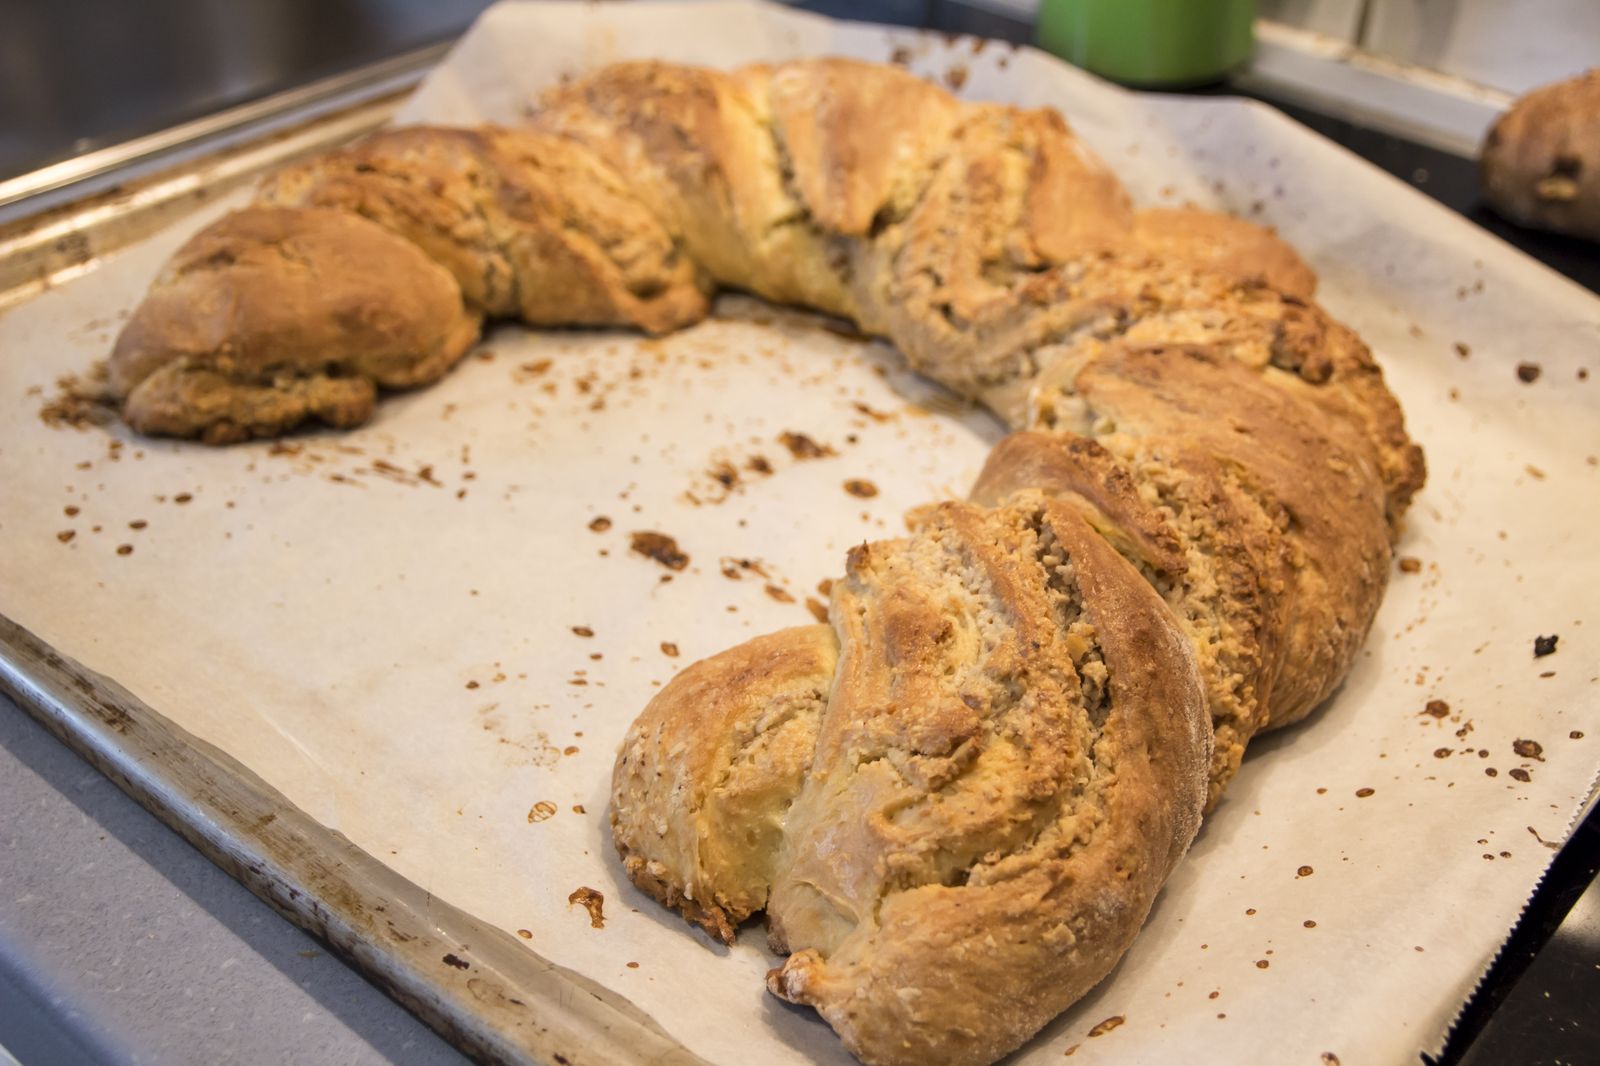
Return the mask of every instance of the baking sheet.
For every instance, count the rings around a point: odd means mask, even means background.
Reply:
[[[633,714],[677,667],[755,633],[805,621],[815,582],[836,572],[850,543],[896,532],[905,507],[963,492],[1000,428],[902,371],[890,349],[840,336],[812,317],[730,297],[720,319],[658,342],[607,332],[537,334],[502,326],[443,384],[389,401],[367,429],[222,450],[46,427],[35,416],[54,378],[99,358],[165,256],[225,202],[0,318],[0,395],[14,413],[0,432],[0,610],[237,758],[309,813],[430,892],[634,1002],[692,1050],[715,1062],[849,1061],[824,1025],[765,996],[760,978],[772,961],[754,930],[730,950],[713,945],[623,884],[603,823],[611,752]],[[513,121],[536,87],[601,62],[641,55],[720,64],[829,52],[903,61],[972,97],[1058,106],[1144,202],[1198,201],[1276,224],[1322,273],[1324,302],[1377,349],[1433,469],[1401,548],[1422,570],[1397,575],[1362,660],[1341,692],[1308,724],[1261,741],[1116,973],[1019,1056],[1041,1062],[1074,1046],[1088,1060],[1247,1059],[1388,1061],[1433,1048],[1505,934],[1593,781],[1600,730],[1590,603],[1600,583],[1592,542],[1600,432],[1593,392],[1600,303],[1414,192],[1257,104],[1128,95],[1026,50],[825,21],[758,5],[526,5],[493,8],[405,109],[404,119]],[[677,572],[628,551],[632,531],[671,533],[692,561]],[[567,899],[580,886],[605,895],[604,929]],[[797,460],[783,434],[802,433],[835,454]],[[1533,637],[1560,634],[1556,655],[1534,659]],[[849,479],[871,481],[877,496],[847,494]],[[1087,1031],[1111,1016],[1126,1022],[1091,1039]]]

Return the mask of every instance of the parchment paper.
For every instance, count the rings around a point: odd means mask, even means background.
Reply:
[[[903,372],[892,350],[839,336],[815,318],[731,297],[717,320],[656,342],[621,333],[498,330],[438,387],[388,400],[369,428],[224,449],[46,427],[36,415],[55,378],[100,358],[164,258],[219,205],[0,319],[0,610],[252,767],[295,802],[439,897],[527,938],[531,948],[626,995],[699,1054],[725,1064],[849,1060],[825,1025],[762,991],[770,957],[756,929],[723,950],[625,885],[609,844],[604,805],[614,745],[641,705],[682,665],[757,633],[810,620],[804,601],[855,541],[897,533],[906,507],[964,492],[1000,428]],[[1058,106],[1144,202],[1198,201],[1276,224],[1321,272],[1323,301],[1374,345],[1432,469],[1400,550],[1421,568],[1396,575],[1364,654],[1342,691],[1305,725],[1260,740],[1127,958],[1103,985],[1027,1047],[1017,1061],[1152,1061],[1397,1062],[1434,1047],[1505,936],[1589,790],[1597,765],[1596,545],[1600,301],[1268,108],[1238,101],[1129,95],[1030,51],[826,21],[758,5],[523,5],[492,8],[415,97],[405,120],[513,121],[536,88],[598,63],[640,55],[724,65],[826,52],[904,61],[970,96]],[[631,532],[670,533],[692,560],[678,572],[629,551]],[[582,885],[605,895],[603,930],[567,897]],[[779,437],[803,433],[829,454],[797,460]],[[1560,636],[1555,655],[1533,657],[1539,635]],[[848,479],[870,481],[876,496],[847,494]],[[1091,1039],[1090,1027],[1115,1016],[1126,1022]]]

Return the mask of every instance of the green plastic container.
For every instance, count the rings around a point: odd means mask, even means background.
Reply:
[[[1214,82],[1247,59],[1252,51],[1255,0],[1041,0],[1035,39],[1040,47],[1094,73],[1123,84],[1148,87],[1180,87]]]

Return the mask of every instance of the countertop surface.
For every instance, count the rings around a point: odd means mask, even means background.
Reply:
[[[459,1064],[468,1060],[306,934],[289,924],[55,739],[8,699],[0,696],[0,809],[12,812],[0,841],[0,1045],[25,1066],[44,1064],[156,1063]]]
[[[12,812],[0,842],[0,1064],[8,1052],[23,1064],[244,1062],[353,1064],[465,1062],[462,1056],[313,940],[281,919],[57,741],[8,700],[0,696],[0,808]],[[1470,1005],[1441,1062],[1472,1065],[1600,1062],[1593,1004],[1600,1000],[1600,820],[1593,814],[1568,843],[1502,957]],[[1600,289],[1600,256],[1591,245],[1516,229],[1478,206],[1474,163],[1300,108],[1285,107],[1291,115],[1411,183],[1591,289]],[[407,0],[347,3],[343,49],[284,49],[302,68],[260,70],[236,84],[188,83],[180,103],[188,109],[218,106],[331,70],[334,55],[372,59],[460,29],[483,3],[457,0],[430,10]],[[892,2],[851,5],[856,16],[1018,39],[1026,28],[1002,16],[952,3]],[[151,128],[151,119],[125,116],[92,128],[100,140]],[[37,135],[34,159],[71,149],[72,142]],[[150,106],[182,118],[173,99],[154,95]],[[8,69],[19,38],[8,31],[0,68]],[[840,4],[799,4],[839,15]],[[286,3],[305,17],[310,5]]]

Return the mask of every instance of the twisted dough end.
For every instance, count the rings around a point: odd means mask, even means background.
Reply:
[[[833,627],[806,627],[757,639],[690,668],[667,686],[630,731],[618,761],[613,825],[633,882],[724,938],[733,923],[765,907],[775,947],[794,952],[768,979],[775,995],[817,1008],[859,1057],[874,1064],[987,1063],[1017,1046],[1104,976],[1133,939],[1162,883],[1199,828],[1212,740],[1203,687],[1188,641],[1146,581],[1071,506],[1026,491],[997,509],[950,503],[926,512],[912,537],[858,547],[833,594]]]
[[[408,388],[440,378],[476,341],[481,319],[464,307],[454,278],[413,244],[364,219],[339,211],[257,207],[231,213],[187,242],[169,262],[119,336],[108,363],[109,389],[124,405],[124,419],[142,433],[202,437],[212,444],[279,434],[311,417],[334,426],[355,426],[370,417],[378,388]]]
[[[610,819],[614,840],[629,878],[647,893],[721,941],[730,942],[738,925],[765,907],[786,811],[810,765],[820,716],[826,704],[838,656],[837,643],[829,627],[815,624],[763,636],[688,667],[662,689],[635,721],[619,751],[614,769]]]

